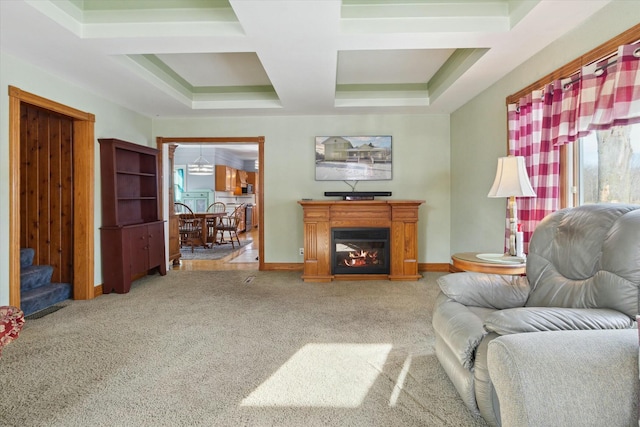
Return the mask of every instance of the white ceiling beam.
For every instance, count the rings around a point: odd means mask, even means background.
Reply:
[[[319,106],[329,107],[333,105],[336,80],[337,52],[335,40],[337,35],[340,10],[340,0],[279,1],[271,2],[256,0],[232,0],[231,4],[248,37],[252,42],[266,72],[284,107],[298,106],[308,111]]]

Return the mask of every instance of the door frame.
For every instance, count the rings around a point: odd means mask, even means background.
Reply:
[[[73,120],[73,203],[73,299],[78,300],[92,299],[95,295],[94,280],[94,179],[85,179],[95,176],[94,156],[95,148],[94,130],[95,122],[95,115],[81,111],[25,91],[13,86],[9,86],[9,256],[9,303],[13,306],[20,307],[20,153],[21,103],[25,103],[67,116]]]
[[[265,267],[264,254],[264,146],[265,136],[251,137],[159,137],[156,137],[157,147],[161,152],[159,169],[162,175],[164,170],[163,165],[165,158],[163,148],[164,144],[178,143],[183,144],[242,144],[258,144],[258,160],[259,164],[258,175],[257,201],[259,218],[258,225],[259,240],[258,249],[258,270],[263,271]],[[163,200],[162,204],[164,213],[164,198],[168,191],[165,187],[164,176],[162,178],[162,185],[163,189],[161,195]],[[168,172],[173,174],[173,171]]]

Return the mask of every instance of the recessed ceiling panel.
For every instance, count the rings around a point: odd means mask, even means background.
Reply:
[[[160,54],[156,56],[163,62],[192,86],[199,87],[241,86],[266,85],[271,85],[268,77],[255,53],[187,53],[185,54]]]
[[[226,115],[290,115],[396,113],[447,113],[455,110],[529,58],[609,4],[612,0],[569,1],[515,0],[101,0],[45,0],[11,1],[0,0],[0,50],[116,102],[151,117]]]
[[[356,51],[339,51],[338,56],[337,84],[393,84],[416,83],[427,83],[453,53],[456,49],[423,49],[419,50],[378,50]]]

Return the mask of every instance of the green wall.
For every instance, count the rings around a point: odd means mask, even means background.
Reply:
[[[506,200],[486,198],[494,178],[498,158],[507,154],[506,97],[516,92],[567,63],[640,22],[640,1],[616,0],[609,4],[579,27],[547,47],[456,111],[451,116],[451,252],[474,251],[501,252],[503,247],[506,207]]]
[[[640,8],[637,1],[615,0],[576,30],[546,48],[451,115],[364,115],[237,117],[186,119],[151,119],[114,103],[7,53],[0,53],[0,201],[0,235],[8,236],[8,86],[12,85],[29,92],[96,115],[95,136],[119,138],[154,147],[155,136],[265,136],[265,263],[303,262],[298,250],[302,245],[302,210],[296,202],[303,198],[323,198],[323,191],[348,191],[350,187],[340,182],[316,182],[313,173],[315,135],[389,134],[393,136],[393,181],[359,183],[357,189],[391,191],[396,199],[423,199],[427,202],[420,208],[419,237],[419,263],[446,263],[453,252],[473,250],[494,252],[501,250],[505,208],[505,201],[485,197],[494,178],[497,158],[506,153],[506,97],[599,44],[640,22]],[[98,145],[96,141],[96,162],[95,184],[95,285],[102,282],[99,230],[101,220]],[[0,304],[8,304],[8,241],[0,238]]]
[[[305,116],[214,118],[198,119],[154,119],[154,136],[171,137],[265,136],[264,181],[265,263],[302,263],[303,257],[298,254],[298,248],[303,246],[302,208],[296,203],[303,198],[324,199],[324,191],[350,191],[344,182],[317,182],[314,177],[315,151],[315,135],[393,135],[393,179],[389,181],[361,182],[356,186],[359,191],[392,191],[394,199],[419,199],[427,201],[419,210],[419,263],[449,262],[449,244],[450,203],[449,194],[449,115],[342,115],[338,116]]]
[[[8,150],[8,89],[10,85],[96,116],[95,138],[113,137],[155,147],[155,136],[265,136],[265,263],[288,263],[303,262],[298,250],[302,245],[302,210],[296,202],[303,198],[324,198],[323,191],[346,191],[350,188],[343,182],[316,182],[314,178],[314,136],[319,135],[342,134],[387,134],[393,136],[393,181],[359,182],[357,189],[364,191],[392,191],[394,198],[427,200],[420,210],[419,235],[419,262],[440,263],[449,260],[450,199],[449,186],[449,115],[366,115],[210,118],[194,119],[151,119],[107,100],[7,53],[0,55],[0,87],[4,88],[0,96],[0,128],[3,136],[0,140],[0,158],[4,159],[0,172],[0,234],[8,236]],[[102,276],[99,228],[101,224],[99,148],[96,140],[94,184],[95,188],[95,266],[94,285],[102,284]],[[0,240],[0,304],[8,304],[8,240]]]
[[[20,89],[79,110],[95,114],[95,138],[112,137],[119,138],[146,145],[151,143],[152,123],[150,119],[93,94],[26,62],[6,53],[0,53],[0,207],[0,235],[9,236],[9,183],[8,104],[8,85],[14,86]],[[99,228],[102,221],[100,211],[99,148],[96,140],[95,161],[96,169],[94,177],[86,177],[95,181],[95,265],[94,284],[102,284],[102,272],[100,260],[100,241]],[[9,256],[8,239],[0,239],[0,305],[6,305],[9,301]]]

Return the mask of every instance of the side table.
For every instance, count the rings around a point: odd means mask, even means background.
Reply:
[[[526,273],[526,263],[518,263],[520,264],[508,263],[510,264],[489,261],[476,257],[480,252],[464,252],[462,253],[456,253],[451,256],[453,266],[459,270],[485,273],[490,274],[497,274],[518,275]]]

